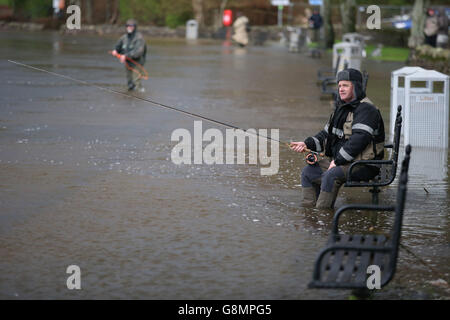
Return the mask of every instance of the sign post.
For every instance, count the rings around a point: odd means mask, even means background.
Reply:
[[[278,26],[281,27],[282,27],[282,17],[283,7],[284,6],[280,5],[278,7]]]
[[[283,21],[283,17],[282,15],[284,6],[289,6],[290,4],[290,0],[271,0],[271,4],[274,6],[278,6],[278,26],[281,27],[282,27]]]

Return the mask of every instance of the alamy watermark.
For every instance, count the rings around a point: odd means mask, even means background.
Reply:
[[[369,265],[366,270],[367,274],[371,274],[370,275],[367,279],[366,284],[367,288],[371,290],[376,289],[381,289],[381,271],[379,266],[377,265]]]
[[[77,265],[71,265],[67,267],[66,272],[66,273],[71,274],[67,279],[66,284],[68,289],[71,290],[75,290],[73,289],[80,290],[81,288],[81,270],[79,266]]]
[[[245,131],[240,129],[226,129],[225,138],[219,129],[211,128],[203,132],[202,125],[202,121],[194,121],[194,128],[193,137],[188,129],[181,128],[177,129],[172,132],[171,141],[178,141],[171,151],[171,159],[174,164],[206,164],[210,165],[215,164],[246,164],[246,160],[247,156],[246,152],[248,149],[248,164],[258,164],[265,167],[260,168],[260,175],[274,175],[278,173],[279,167],[279,129],[270,129],[270,136],[268,136],[268,129],[249,129]],[[270,142],[270,156],[268,152],[269,140]],[[209,142],[204,148],[203,147],[203,142]]]
[[[368,30],[377,29],[381,29],[381,10],[379,6],[377,5],[371,5],[367,7],[366,11],[367,12],[365,13],[372,14],[367,20],[366,25]]]
[[[77,5],[69,5],[67,9],[66,13],[71,15],[66,19],[66,25],[69,30],[77,29],[81,29],[81,10],[79,6]]]

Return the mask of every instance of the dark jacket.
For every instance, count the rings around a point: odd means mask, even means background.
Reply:
[[[313,28],[316,29],[320,29],[322,27],[323,21],[323,20],[320,14],[316,13],[312,15],[310,15],[312,16],[308,19],[313,22]]]
[[[365,93],[362,89],[362,86],[357,84],[355,90],[356,99],[348,103],[346,103],[338,98],[335,105],[335,109],[324,129],[313,137],[309,137],[305,139],[305,143],[309,149],[320,152],[325,151],[325,155],[333,159],[336,165],[344,165],[354,161],[373,141],[374,149],[374,159],[383,159],[385,152],[381,150],[377,152],[375,149],[375,145],[379,143],[384,143],[385,138],[384,129],[384,123],[379,111],[373,104],[366,102]],[[347,139],[344,135],[344,125],[347,119],[349,112],[353,112],[353,120],[351,128],[351,134]]]
[[[448,35],[449,20],[447,15],[444,9],[442,7],[439,11],[438,22],[439,29],[438,30],[438,34],[441,34]]]
[[[132,33],[123,35],[118,41],[115,47],[115,49],[118,53],[123,54],[128,57],[134,60],[142,65],[145,63],[146,53],[146,49],[147,51],[145,40],[140,32],[135,31]],[[127,62],[128,64],[132,64],[128,61]]]

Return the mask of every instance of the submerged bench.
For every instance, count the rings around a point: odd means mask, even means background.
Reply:
[[[397,193],[396,206],[364,205],[347,205],[340,208],[335,213],[332,225],[332,232],[326,248],[322,249],[315,263],[313,275],[313,280],[308,284],[309,288],[336,288],[359,289],[367,288],[367,270],[369,266],[374,265],[379,267],[381,271],[380,287],[385,286],[393,277],[395,273],[402,226],[404,206],[406,197],[409,165],[411,148],[408,144],[406,148],[406,154],[402,164],[400,179]],[[340,216],[345,212],[350,210],[395,211],[395,217],[393,226],[389,236],[369,234],[354,234],[350,235],[340,234],[338,229]]]
[[[380,191],[379,187],[390,185],[395,180],[397,169],[401,133],[402,121],[401,111],[402,107],[399,104],[397,111],[393,143],[384,145],[385,149],[392,149],[390,159],[386,160],[362,160],[356,161],[350,165],[347,180],[344,186],[347,187],[371,187],[370,191],[372,194],[372,204],[378,204],[379,199],[378,195]],[[368,165],[366,164],[379,166],[380,170],[379,174],[369,181],[361,181],[353,180],[352,172],[356,166],[361,165]]]

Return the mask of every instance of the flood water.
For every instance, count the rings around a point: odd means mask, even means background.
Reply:
[[[308,290],[316,255],[328,240],[333,212],[301,208],[300,170],[305,166],[303,157],[280,145],[279,173],[271,176],[260,175],[261,165],[239,164],[175,164],[171,161],[172,133],[181,127],[194,133],[194,118],[141,101],[12,64],[8,59],[90,82],[96,85],[125,92],[125,73],[122,65],[106,52],[113,48],[116,37],[66,35],[50,32],[31,33],[1,32],[0,65],[0,299],[347,299],[350,290]],[[278,129],[281,141],[299,141],[322,129],[331,111],[330,102],[320,98],[320,90],[315,84],[317,68],[330,65],[330,56],[315,60],[304,54],[288,53],[287,48],[277,44],[239,49],[220,41],[148,40],[147,69],[151,78],[143,83],[147,91],[139,96],[242,128]],[[448,152],[414,149],[401,243],[425,261],[425,265],[401,247],[395,278],[388,286],[374,294],[375,299],[449,299],[449,289],[430,284],[439,279],[449,281],[450,265]],[[368,96],[379,106],[389,129],[390,72],[403,66],[398,63],[368,62],[363,65],[370,75]],[[387,232],[392,223],[391,215],[383,214],[375,222],[372,215],[354,214],[344,220],[343,231],[368,230],[372,225],[377,233]],[[370,203],[371,195],[367,189],[347,188],[341,190],[336,206],[351,203]],[[81,290],[68,290],[66,268],[77,264],[81,270]],[[380,193],[380,203],[394,204],[397,181]],[[216,128],[225,134],[225,127],[202,121],[203,129]]]

